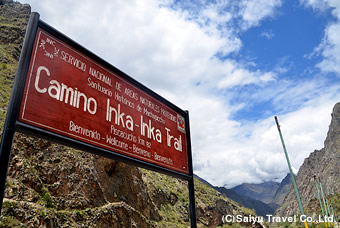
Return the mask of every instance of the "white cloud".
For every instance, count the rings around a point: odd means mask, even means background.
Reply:
[[[272,40],[270,39],[274,38],[275,34],[271,31],[264,31],[260,33],[260,36],[267,38],[268,40]]]
[[[324,11],[329,9],[333,10],[332,11],[333,16],[339,18],[340,16],[340,2],[337,0],[300,0],[300,3],[306,6],[307,7],[311,7],[316,10]]]
[[[242,27],[243,25],[243,29],[247,29],[251,27],[256,26],[260,23],[260,21],[267,17],[273,17],[275,14],[275,9],[280,6],[282,5],[281,0],[244,0],[240,1],[240,3],[241,8],[239,13],[243,20]]]
[[[274,118],[270,117],[244,127],[243,130],[248,134],[240,135],[236,134],[225,137],[222,142],[217,141],[220,145],[217,151],[213,143],[206,146],[205,150],[210,150],[210,154],[204,154],[200,156],[201,160],[195,162],[201,169],[197,169],[197,174],[209,180],[211,180],[212,184],[221,186],[227,184],[227,187],[232,187],[244,182],[259,183],[265,180],[272,180],[276,178],[284,178],[289,171]],[[326,95],[312,101],[306,106],[297,111],[279,116],[279,121],[291,163],[294,169],[298,169],[306,157],[316,149],[321,149],[327,132],[331,117],[330,114],[336,100]],[[233,132],[241,132],[236,128],[229,127],[224,131]]]
[[[42,20],[45,20],[68,35],[99,55],[111,63],[154,89],[160,89],[164,86],[174,88],[189,84],[195,81],[199,81],[204,75],[199,72],[205,71],[210,58],[226,45],[225,40],[220,37],[210,35],[201,30],[197,23],[185,20],[185,14],[164,8],[160,8],[156,0],[147,1],[116,1],[112,3],[99,4],[93,1],[83,1],[79,8],[74,6],[72,13],[64,15],[64,10],[69,5],[53,1],[49,4],[44,4],[42,11],[48,12],[41,15]],[[32,3],[33,10],[35,5],[40,6],[42,5]]]
[[[251,84],[258,84],[265,83],[271,81],[275,79],[275,73],[271,72],[264,72],[264,73],[259,70],[253,72],[241,67],[241,68],[237,67],[237,65],[229,62],[228,66],[225,71],[226,76],[219,81],[218,84],[218,88],[228,88],[230,87]]]
[[[204,1],[192,3],[187,1],[169,2],[168,5],[178,10],[185,11],[188,19],[192,21],[196,21],[201,27],[203,31],[218,37],[224,39],[225,43],[224,47],[220,49],[220,53],[225,56],[229,55],[231,53],[238,52],[242,46],[242,42],[239,38],[239,33],[252,27],[258,26],[263,19],[270,17],[275,17],[276,9],[282,5],[281,0],[242,0],[240,1],[210,1],[208,2]]]
[[[332,15],[336,18],[336,21],[328,25],[325,30],[325,34],[322,43],[315,49],[314,54],[320,54],[323,58],[321,62],[317,64],[320,69],[326,73],[333,72],[340,76],[340,38],[338,34],[340,34],[340,1],[336,0],[328,0],[324,1],[318,0],[301,0],[301,3],[307,7],[311,7],[316,10],[324,11],[331,8]]]
[[[323,41],[319,47],[318,48],[318,49],[323,57],[323,60],[317,65],[322,71],[327,72],[333,72],[340,76],[340,36],[339,38],[340,30],[340,23],[336,23],[328,26],[325,32],[325,36]]]

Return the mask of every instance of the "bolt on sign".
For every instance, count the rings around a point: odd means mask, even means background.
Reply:
[[[187,147],[184,115],[180,113],[138,87],[123,77],[121,73],[114,72],[101,64],[85,55],[42,29],[38,28],[35,40],[19,116],[19,121],[68,137],[96,146],[180,172],[188,174],[188,164]]]

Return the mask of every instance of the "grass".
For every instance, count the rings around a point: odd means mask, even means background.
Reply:
[[[40,196],[43,202],[46,206],[48,208],[55,208],[55,204],[52,197],[51,196],[47,188],[43,187],[42,187],[41,191]]]
[[[14,76],[16,71],[17,66],[17,62],[13,57],[11,54],[11,50],[13,50],[14,46],[15,45],[0,45],[0,122],[3,123],[5,119],[7,111],[8,104],[10,99]],[[3,62],[4,60],[8,62],[7,63]]]
[[[14,228],[14,227],[18,228],[16,227],[24,227],[24,224],[22,223],[18,220],[10,216],[0,216],[0,227]]]

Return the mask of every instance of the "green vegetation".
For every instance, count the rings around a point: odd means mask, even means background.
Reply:
[[[76,215],[80,217],[83,217],[84,213],[84,212],[80,210],[76,210]]]
[[[10,216],[0,216],[0,227],[5,227],[9,228],[14,227],[12,228],[17,227],[24,227],[24,224],[19,221],[16,219]]]
[[[15,47],[13,46],[18,47],[15,45],[0,45],[0,115],[1,129],[5,118],[7,110],[7,108],[11,93],[11,89],[13,85],[13,81],[16,70],[17,64],[17,60],[13,58],[13,57],[10,52]],[[2,62],[5,60],[7,62]]]
[[[11,208],[15,206],[15,204],[13,202],[9,201],[4,201],[2,205],[2,208]]]
[[[7,70],[8,69],[8,65],[5,63],[1,63],[0,65],[0,69],[3,70]]]
[[[157,206],[162,219],[158,224],[162,227],[188,227],[190,223],[189,216],[189,197],[188,193],[187,182],[182,180],[171,177],[158,173],[142,169],[140,169],[142,172],[142,176],[144,181],[148,187],[149,195],[154,197],[153,200]],[[239,212],[245,214],[255,215],[255,211],[240,206],[228,198],[224,197],[223,195],[196,179],[194,179],[195,189],[195,198],[197,211],[203,211],[203,214],[197,218],[198,223],[198,227],[208,227],[202,224],[210,224],[211,216],[217,216],[218,218],[222,216],[222,212],[217,209],[217,203],[218,201],[226,203],[224,205],[230,204]],[[221,227],[244,227],[238,224],[225,225]]]
[[[46,210],[42,210],[40,214],[40,216],[45,217],[47,216],[47,214]]]
[[[17,65],[19,58],[21,47],[23,41],[23,37],[19,35],[24,30],[27,23],[28,15],[21,15],[17,17],[15,13],[12,12],[17,9],[8,7],[4,7],[1,11],[0,22],[0,34],[1,38],[0,47],[0,120],[1,124],[0,129],[2,129],[2,125],[5,117],[13,83],[14,76],[16,71]]]
[[[189,201],[188,189],[182,186],[187,186],[185,181],[174,178],[158,173],[142,169],[143,176],[143,180],[147,183],[149,195],[156,197],[152,200],[159,203],[159,212],[162,218],[163,218],[160,224],[162,228],[163,227],[173,227],[169,224],[175,225],[176,223],[176,227],[187,227],[189,220],[188,222],[189,211],[188,213]]]
[[[337,193],[333,195],[328,197],[329,203],[329,204],[333,206],[333,208],[337,213],[339,216],[340,212],[340,192]]]
[[[201,183],[199,180],[195,179],[194,181],[195,187],[195,197],[197,206],[201,205],[202,206],[206,206],[210,207],[215,206],[217,198],[218,199],[225,200],[229,202],[230,202],[230,200],[223,196],[215,190],[206,185]]]
[[[55,204],[47,188],[43,187],[41,190],[41,191],[40,195],[43,202],[46,206],[48,208],[55,208]]]

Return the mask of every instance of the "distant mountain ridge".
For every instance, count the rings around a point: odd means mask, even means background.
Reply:
[[[266,182],[259,184],[242,184],[231,189],[228,189],[224,187],[217,187],[212,185],[207,181],[200,177],[196,175],[194,176],[198,179],[203,183],[217,190],[222,194],[235,201],[241,204],[245,207],[255,210],[257,215],[261,216],[265,216],[269,214],[274,214],[276,209],[279,207],[283,200],[283,199],[288,192],[290,188],[291,180],[290,182],[290,177],[287,173],[287,176],[279,183],[272,181]],[[267,202],[263,202],[264,199]]]
[[[291,179],[290,174],[287,174],[285,178],[280,183],[272,181],[265,182],[258,184],[253,184],[245,183],[237,186],[233,188],[232,189],[240,195],[252,198],[263,202],[267,204],[276,205],[278,206],[282,204],[284,197],[288,194],[290,187],[291,183]]]
[[[276,192],[280,185],[280,183],[272,181],[268,181],[270,182],[266,182],[258,184],[254,184],[244,183],[233,188],[231,189],[233,190],[239,194],[245,196],[253,198],[261,201],[268,204],[269,203],[273,203],[273,199]]]
[[[257,215],[260,216],[265,216],[269,214],[274,214],[275,211],[277,207],[277,205],[270,205],[258,200],[251,198],[252,197],[243,196],[231,189],[227,189],[223,187],[212,187],[227,197],[239,203],[243,206],[252,209],[254,209]]]

